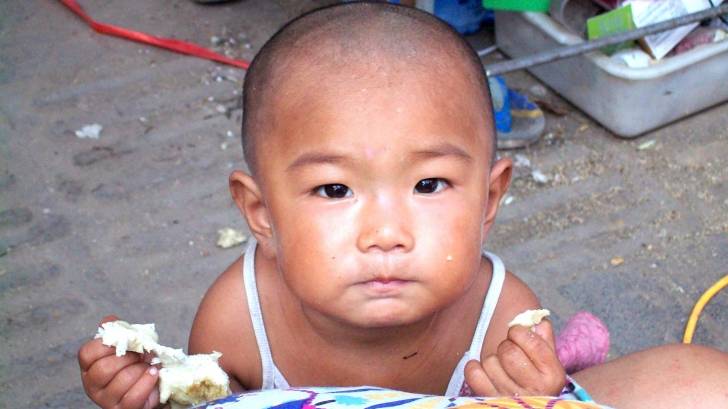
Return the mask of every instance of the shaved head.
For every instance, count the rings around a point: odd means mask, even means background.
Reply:
[[[278,106],[305,103],[307,94],[322,92],[338,83],[357,81],[364,85],[369,78],[381,78],[391,72],[419,75],[430,80],[432,87],[438,87],[438,82],[464,81],[472,92],[468,95],[453,95],[452,98],[475,98],[489,127],[491,154],[495,155],[495,131],[493,127],[492,112],[486,77],[477,54],[463,38],[448,25],[429,14],[416,9],[382,2],[360,2],[343,4],[319,9],[303,15],[285,25],[264,45],[251,64],[244,82],[242,138],[245,158],[252,173],[256,173],[260,152],[261,140],[280,119]]]

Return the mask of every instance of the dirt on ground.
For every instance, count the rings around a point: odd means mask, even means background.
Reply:
[[[0,13],[0,321],[0,407],[19,408],[93,407],[82,389],[75,355],[80,345],[94,335],[99,318],[112,312],[132,322],[156,322],[163,344],[184,347],[196,307],[208,285],[242,252],[240,246],[225,250],[216,245],[219,228],[247,230],[227,191],[227,178],[232,169],[244,168],[240,143],[241,87],[245,71],[97,34],[56,1],[5,2]],[[557,328],[576,311],[587,310],[604,319],[612,334],[610,358],[668,342],[679,342],[690,310],[702,292],[728,271],[728,103],[716,106],[629,141],[617,137],[526,73],[507,74],[508,84],[540,102],[547,113],[547,125],[541,141],[527,149],[499,152],[515,159],[514,179],[487,246],[538,293],[544,305],[552,310]],[[208,8],[186,0],[123,1],[84,0],[80,4],[98,20],[159,35],[192,41],[238,58],[249,59],[285,21],[323,2],[246,0]],[[708,305],[699,323],[695,341],[728,351],[728,291],[723,291]],[[98,138],[76,135],[85,125],[102,125]]]

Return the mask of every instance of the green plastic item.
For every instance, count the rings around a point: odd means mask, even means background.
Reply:
[[[551,0],[483,0],[483,7],[487,9],[517,11],[524,11],[547,12],[549,9]]]
[[[635,29],[635,26],[632,14],[631,4],[624,6],[591,18],[587,20],[587,31],[588,39],[592,40],[607,36],[624,32]],[[601,49],[605,54],[610,55],[621,49],[631,47],[634,42],[632,41],[625,42],[605,47]]]

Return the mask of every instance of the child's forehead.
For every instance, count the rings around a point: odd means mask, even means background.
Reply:
[[[402,70],[395,64],[391,66],[381,63],[354,72],[330,70],[318,76],[289,76],[281,93],[275,98],[266,145],[286,145],[292,149],[307,149],[312,145],[345,148],[341,144],[365,154],[387,147],[389,142],[403,142],[396,146],[411,150],[417,148],[418,138],[429,136],[440,136],[445,139],[461,136],[477,141],[477,146],[488,145],[484,141],[490,137],[488,116],[479,90],[474,89],[466,74],[452,72],[448,75],[432,70]],[[375,138],[384,135],[385,139]]]
[[[268,100],[272,104],[271,109],[279,111],[282,115],[279,119],[285,119],[285,115],[295,115],[301,112],[308,113],[314,110],[326,108],[329,112],[336,113],[337,109],[355,109],[362,112],[368,112],[373,105],[386,105],[389,109],[427,108],[445,111],[452,109],[474,109],[482,112],[486,111],[480,86],[467,71],[466,67],[454,63],[428,67],[389,57],[378,56],[362,61],[351,60],[345,67],[338,64],[324,65],[316,65],[300,64],[298,70],[292,68],[287,75],[282,75],[277,87],[279,91]]]
[[[359,53],[331,60],[322,59],[314,49],[310,52],[290,59],[286,64],[282,64],[275,74],[275,92],[271,92],[271,97],[260,101],[286,105],[286,102],[293,102],[294,106],[305,107],[305,101],[294,101],[298,98],[303,98],[310,102],[320,99],[372,94],[384,89],[396,95],[400,92],[418,92],[427,95],[413,103],[426,104],[437,98],[446,100],[439,102],[472,100],[479,105],[487,105],[479,78],[473,72],[472,66],[462,59],[452,58],[442,58],[438,61],[434,61],[421,54],[407,57],[386,52],[374,52],[363,55]]]

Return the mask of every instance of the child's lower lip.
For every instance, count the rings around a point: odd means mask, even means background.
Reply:
[[[391,279],[373,279],[375,280],[366,281],[364,284],[370,289],[377,292],[381,292],[385,293],[399,290],[401,288],[405,285],[410,282],[409,280]]]

